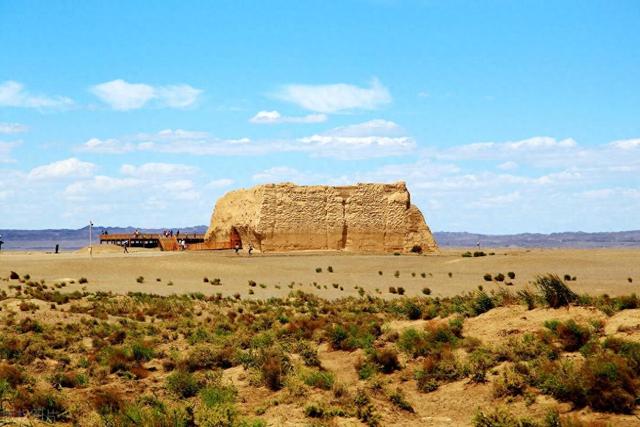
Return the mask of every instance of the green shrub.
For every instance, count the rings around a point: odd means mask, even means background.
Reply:
[[[166,379],[166,388],[171,392],[182,398],[188,398],[196,395],[200,389],[200,385],[194,376],[190,372],[178,370],[171,374]]]
[[[415,412],[413,407],[407,400],[404,394],[400,388],[396,388],[389,396],[389,400],[396,406],[401,409],[411,413]]]
[[[556,274],[550,274],[543,276],[537,276],[537,277],[534,283],[535,285],[541,293],[543,298],[551,308],[557,308],[569,305],[569,304],[577,300],[577,296]]]
[[[309,386],[319,388],[325,390],[330,390],[335,382],[335,377],[333,373],[329,371],[313,370],[309,370],[302,374],[302,379],[305,384]]]
[[[370,354],[370,361],[376,365],[381,372],[388,374],[400,369],[401,369],[400,363],[398,359],[398,355],[396,351],[392,348],[387,347],[381,350],[373,350]]]

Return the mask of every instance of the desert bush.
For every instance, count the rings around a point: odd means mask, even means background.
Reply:
[[[421,307],[412,300],[407,300],[404,304],[402,308],[403,311],[409,320],[416,320],[422,318],[422,311]]]
[[[332,372],[328,371],[318,370],[307,370],[301,374],[303,382],[310,387],[314,387],[325,390],[330,390],[335,382],[335,376]]]
[[[138,362],[146,362],[152,360],[155,356],[155,352],[151,343],[149,342],[140,340],[133,343],[130,350],[134,360]]]
[[[297,350],[301,357],[305,365],[311,367],[320,367],[321,364],[318,356],[317,347],[306,341],[298,342]]]
[[[0,381],[5,381],[10,387],[14,388],[27,382],[27,378],[23,371],[11,365],[4,363],[0,364]]]
[[[72,388],[81,387],[86,385],[88,381],[86,375],[76,372],[56,372],[51,376],[50,381],[51,385],[55,388]]]
[[[473,257],[481,257],[486,256],[486,253],[483,251],[476,251],[473,253]]]
[[[499,273],[494,277],[495,281],[499,282],[503,282],[505,279],[505,275],[503,273]]]
[[[472,302],[472,307],[471,305],[473,315],[479,315],[488,311],[494,308],[495,304],[491,298],[486,292],[480,290],[476,292],[476,293]]]
[[[327,269],[327,270],[329,273],[333,273],[334,271],[332,266],[328,266]]]
[[[143,276],[139,276],[136,278],[136,282],[142,284],[144,282],[144,278]]]
[[[425,295],[431,295],[431,291],[432,292],[430,288],[426,287],[422,289],[422,293]]]
[[[81,277],[78,281],[79,284],[86,284],[88,283],[88,279],[84,277]]]
[[[559,340],[564,351],[573,352],[578,350],[588,342],[591,337],[591,333],[588,327],[578,324],[572,319],[565,322],[551,321],[545,322],[545,326],[550,329]]]
[[[284,377],[286,373],[286,366],[282,356],[276,353],[271,353],[265,355],[261,364],[260,369],[264,383],[270,390],[279,390],[282,386]]]
[[[10,274],[9,278],[12,280],[19,280],[20,278],[19,274],[14,271],[11,271]]]
[[[398,287],[397,290],[398,295],[403,295],[405,294],[405,290],[404,287]]]
[[[381,372],[388,374],[401,369],[400,363],[398,359],[398,355],[397,351],[392,348],[388,347],[381,350],[374,349],[374,350],[370,352],[369,359],[372,363],[376,365]]]
[[[184,362],[184,366],[191,372],[204,369],[221,368],[226,369],[236,365],[236,351],[233,345],[229,344],[224,345],[198,345],[190,350]]]
[[[557,308],[568,305],[577,300],[577,296],[556,274],[549,274],[544,276],[537,276],[537,277],[534,283],[537,288],[541,293],[543,298],[551,308]]]
[[[477,383],[482,383],[486,382],[486,372],[495,365],[496,359],[492,352],[485,348],[480,347],[474,350],[469,354],[466,368],[471,381]]]
[[[514,280],[516,276],[515,272],[511,271],[507,273],[507,275],[510,279]]]
[[[493,280],[493,276],[489,273],[485,273],[483,277],[484,280],[488,282],[492,281]]]
[[[190,372],[178,370],[166,377],[166,387],[168,391],[182,398],[188,398],[196,395],[200,389],[200,385],[194,376]]]
[[[520,396],[524,394],[528,386],[528,369],[527,365],[523,363],[506,366],[500,373],[493,383],[493,393],[495,397]]]
[[[389,293],[393,294],[397,294],[398,293],[396,288],[394,286],[390,286],[389,289]]]
[[[357,322],[345,322],[342,324],[334,324],[329,326],[326,330],[326,334],[330,345],[332,349],[337,350],[353,351],[357,348],[369,348],[375,339],[381,334],[380,323],[376,320],[369,320],[365,319],[361,319]]]
[[[492,410],[478,410],[474,416],[472,422],[474,427],[537,427],[540,425],[526,417],[521,418],[511,414],[508,410],[498,407]],[[557,426],[549,425],[549,427],[555,427]]]
[[[526,305],[528,310],[531,310],[535,308],[536,302],[536,296],[530,289],[526,288],[518,291],[517,294],[518,298]]]
[[[393,392],[388,395],[390,402],[399,408],[408,412],[413,413],[415,412],[413,407],[407,400],[404,394],[398,386]]]
[[[461,254],[463,255],[460,256],[465,257],[472,257],[472,253],[469,251],[467,251]]]
[[[69,416],[65,403],[60,394],[53,391],[45,390],[37,390],[30,394],[24,389],[20,389],[16,395],[12,403],[15,410],[19,413],[27,413],[34,417],[46,422],[62,422],[68,420]]]
[[[440,382],[447,382],[454,381],[460,378],[464,377],[464,368],[460,363],[456,356],[449,347],[444,347],[437,351],[433,352],[424,358],[421,368],[415,370],[415,377],[418,390],[424,392],[434,391]]]
[[[315,270],[316,273],[320,273],[322,272],[322,268],[320,267],[316,267]]]

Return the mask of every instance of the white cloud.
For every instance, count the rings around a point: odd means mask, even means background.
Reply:
[[[110,105],[114,110],[125,111],[142,108],[152,100],[156,106],[172,108],[185,108],[194,105],[202,91],[185,84],[162,86],[153,86],[142,83],[131,83],[118,79],[96,85],[90,88],[91,92],[104,102]]]
[[[311,114],[304,116],[282,116],[279,112],[274,110],[275,111],[260,111],[248,121],[252,123],[257,124],[271,124],[294,123],[318,123],[325,122],[328,117],[324,114]]]
[[[143,187],[145,182],[141,180],[133,178],[117,178],[98,175],[89,180],[77,181],[67,186],[64,191],[65,196],[72,199],[85,198],[95,196],[99,198],[103,197],[107,193],[118,192],[127,189],[138,188]],[[140,196],[146,196],[146,191]]]
[[[629,150],[633,149],[640,148],[640,138],[636,138],[638,139],[631,139],[614,141],[610,143],[610,146],[620,149],[625,150]]]
[[[232,179],[224,178],[219,179],[213,180],[206,184],[205,188],[210,189],[218,189],[227,187],[232,185],[235,181]]]
[[[502,194],[485,197],[482,197],[475,201],[471,203],[471,206],[482,208],[491,208],[499,206],[511,205],[511,204],[520,200],[521,198],[520,192],[516,191],[506,194]]]
[[[198,172],[198,168],[191,166],[182,164],[160,163],[147,163],[139,166],[125,164],[121,166],[120,170],[123,175],[131,176],[141,178],[145,178],[156,179],[160,177],[171,177],[192,175]]]
[[[28,127],[24,125],[17,123],[12,123],[0,122],[0,134],[10,134],[26,132],[28,129]]]
[[[365,88],[343,83],[319,85],[289,84],[282,87],[274,94],[276,98],[290,102],[308,110],[323,113],[334,113],[343,111],[361,109],[372,110],[391,102],[392,98],[387,88],[382,85],[377,79],[373,79],[369,87]]]
[[[382,120],[373,120],[367,122],[333,129],[323,133],[297,139],[304,148],[319,156],[326,157],[334,157],[344,159],[353,159],[392,156],[406,154],[414,150],[416,146],[415,140],[408,136],[401,136],[401,128],[393,122]]]
[[[359,159],[401,155],[413,151],[416,145],[413,139],[405,135],[401,128],[393,122],[382,120],[374,120],[364,123],[332,129],[324,133],[296,139],[291,139],[255,141],[248,138],[228,139],[221,139],[210,135],[205,132],[167,129],[154,134],[138,134],[121,140],[117,139],[100,140],[94,137],[79,147],[80,151],[99,153],[119,154],[134,151],[140,151],[203,156],[248,156],[284,152],[304,152],[315,156],[330,157],[344,159]]]
[[[77,177],[86,177],[92,175],[96,168],[95,164],[81,161],[76,158],[69,158],[69,159],[58,161],[32,169],[28,174],[28,178],[34,180],[43,180],[64,178]]]
[[[99,154],[121,154],[130,152],[136,149],[134,144],[122,142],[116,139],[109,139],[103,140],[96,138],[91,138],[79,147],[79,151],[89,152]]]
[[[12,142],[6,142],[0,141],[0,163],[11,163],[15,161],[11,156],[11,151],[17,146],[21,143],[16,141]]]
[[[25,108],[48,109],[62,108],[71,106],[73,102],[70,98],[58,96],[53,97],[42,95],[35,95],[25,90],[24,85],[18,82],[9,80],[0,84],[0,107],[18,107]]]
[[[510,170],[517,169],[519,165],[516,162],[512,161],[506,161],[508,162],[504,162],[498,165],[498,169],[505,170]]]

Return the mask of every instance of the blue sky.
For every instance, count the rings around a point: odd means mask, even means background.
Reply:
[[[182,226],[207,223],[216,199],[228,190],[269,182],[291,181],[301,184],[338,184],[405,181],[433,230],[497,233],[569,231],[604,231],[640,228],[640,36],[640,4],[636,1],[416,1],[195,2],[0,1],[0,228],[82,227],[90,220],[103,225]]]

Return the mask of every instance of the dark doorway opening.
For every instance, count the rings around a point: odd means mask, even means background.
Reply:
[[[240,235],[235,227],[232,227],[230,233],[230,239],[231,247],[234,248],[237,246],[242,249],[242,241]]]

